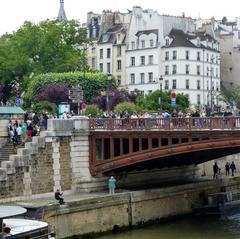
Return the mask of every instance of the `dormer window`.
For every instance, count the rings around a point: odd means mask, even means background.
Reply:
[[[117,37],[119,43],[121,40],[121,34],[118,34]]]
[[[131,43],[131,49],[134,50],[135,48],[135,42],[133,40]]]
[[[145,40],[142,40],[141,43],[141,48],[145,48]]]
[[[200,47],[200,38],[198,36],[197,41],[197,46]]]
[[[154,45],[153,39],[151,39],[150,42],[150,47],[153,47]]]
[[[167,37],[165,44],[167,46],[169,46],[169,39]]]

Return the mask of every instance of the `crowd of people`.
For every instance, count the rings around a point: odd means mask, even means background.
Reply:
[[[22,144],[23,146],[27,141],[31,141],[32,137],[38,135],[40,135],[40,130],[45,129],[47,129],[47,121],[49,117],[48,111],[43,114],[39,115],[37,113],[29,112],[31,113],[26,113],[24,116],[24,120],[20,121],[16,120],[15,121],[9,120],[8,126],[8,130],[9,142],[13,144],[14,148],[18,145]]]

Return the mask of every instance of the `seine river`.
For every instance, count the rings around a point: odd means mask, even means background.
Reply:
[[[125,232],[109,235],[103,236],[97,239],[240,239],[240,214],[237,214],[230,217],[221,218],[213,217],[189,217],[159,224],[159,225],[152,226]]]

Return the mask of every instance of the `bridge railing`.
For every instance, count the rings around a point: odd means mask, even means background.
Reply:
[[[201,129],[211,130],[222,129],[240,129],[240,117],[203,117],[199,118],[193,117],[187,118],[150,118],[128,119],[130,118],[122,119],[95,118],[90,118],[89,122],[90,130],[165,130],[184,129],[188,130]]]

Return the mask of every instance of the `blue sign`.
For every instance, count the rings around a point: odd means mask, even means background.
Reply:
[[[171,106],[175,106],[176,104],[176,98],[171,98]]]
[[[21,100],[18,98],[17,97],[15,102],[16,106],[20,106],[21,104]]]

